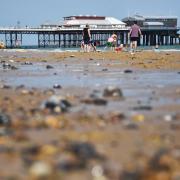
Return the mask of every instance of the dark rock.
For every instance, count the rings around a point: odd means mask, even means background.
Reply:
[[[7,61],[4,60],[1,60],[0,63],[3,64]]]
[[[102,69],[102,71],[109,71],[107,70],[109,69],[106,68]]]
[[[33,65],[33,63],[28,61],[25,62],[20,64],[23,65]]]
[[[4,63],[3,65],[3,69],[8,69],[15,70],[19,69],[17,67],[7,63]]]
[[[107,100],[100,98],[93,97],[95,98],[91,98],[83,99],[81,102],[88,104],[102,105],[106,105],[107,104]]]
[[[9,85],[5,85],[5,84],[0,87],[0,88],[5,89],[10,89],[12,87]]]
[[[111,120],[112,122],[121,121],[125,119],[125,117],[124,113],[120,112],[113,112],[113,114],[111,116]]]
[[[62,155],[60,160],[59,161],[58,166],[57,164],[57,169],[63,170],[64,171],[68,171],[75,170],[84,169],[86,167],[87,163],[87,162],[80,159],[76,157],[66,155]]]
[[[137,130],[139,128],[137,124],[130,122],[126,122],[125,124],[124,122],[124,127],[127,129],[133,130]]]
[[[128,69],[123,71],[125,72],[123,73],[133,73],[133,71]]]
[[[40,151],[40,146],[36,145],[31,145],[28,147],[26,147],[21,150],[21,154],[26,156],[29,155],[37,155]]]
[[[16,70],[19,69],[15,66],[11,66],[11,70]]]
[[[16,89],[20,89],[25,88],[25,85],[20,85],[16,87]]]
[[[121,174],[119,179],[122,180],[120,179],[125,180],[138,180],[142,179],[142,173],[141,172],[137,170],[129,171],[126,170],[121,173],[123,174]]]
[[[11,125],[11,120],[9,116],[3,113],[0,113],[0,126],[6,126],[6,127]]]
[[[164,148],[160,149],[159,149],[150,160],[149,163],[150,169],[156,171],[164,171],[162,170],[166,171],[170,170],[171,167],[164,163],[164,165],[161,161],[161,159],[162,159],[164,155],[169,156],[168,153],[169,155],[169,150]]]
[[[61,89],[62,88],[61,85],[57,84],[55,84],[54,83],[53,88],[57,89]]]
[[[47,64],[46,69],[53,69],[54,67],[50,65],[48,65]]]
[[[11,65],[7,63],[4,63],[2,67],[5,69],[10,69],[11,67]]]
[[[139,107],[135,107],[132,109],[136,111],[141,110],[147,110],[148,111],[152,110],[152,107],[150,106],[137,106]]]
[[[61,97],[55,96],[50,97],[47,101],[44,102],[46,103],[43,103],[42,107],[48,109],[52,112],[56,113],[63,112],[67,112],[68,110],[71,106],[71,104],[65,99]]]
[[[95,148],[92,144],[88,143],[76,142],[72,142],[74,143],[70,143],[67,147],[67,150],[71,152],[76,156],[81,159],[86,160],[97,158],[101,158],[101,156],[96,152]]]

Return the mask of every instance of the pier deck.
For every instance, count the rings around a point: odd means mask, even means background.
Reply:
[[[5,35],[5,39],[6,47],[9,48],[17,47],[22,45],[23,35],[26,34],[30,35],[34,34],[38,36],[38,47],[78,47],[80,44],[82,40],[82,28],[45,28],[47,29],[41,28],[0,28],[0,34],[1,34]],[[180,42],[180,41],[179,37],[177,33],[179,29],[180,28],[164,28],[160,27],[162,28],[141,28],[143,36],[142,37],[140,43],[139,41],[139,45],[157,45],[155,44],[164,45],[170,45],[179,44]],[[100,45],[103,46],[105,45],[107,40],[113,33],[117,34],[117,40],[118,38],[117,44],[129,44],[128,34],[129,30],[129,26],[125,28],[117,28],[109,29],[111,28],[103,29],[91,29],[92,39],[100,42]]]

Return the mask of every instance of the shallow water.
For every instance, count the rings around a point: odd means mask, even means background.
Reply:
[[[163,88],[167,86],[178,85],[180,84],[180,75],[176,72],[167,71],[133,70],[133,73],[124,73],[122,68],[120,71],[118,68],[110,69],[103,71],[103,64],[95,62],[90,63],[84,62],[76,64],[73,60],[67,64],[65,62],[61,63],[52,63],[53,69],[46,69],[47,63],[35,63],[32,65],[18,65],[19,69],[15,71],[8,70],[4,70],[3,76],[0,78],[7,84],[14,86],[25,85],[26,87],[45,88],[52,88],[54,84],[59,84],[65,87],[71,86],[84,87],[89,87],[93,88],[98,87],[103,88],[110,85],[118,86],[126,90],[129,95],[133,95],[138,93],[143,93],[145,88],[148,93],[148,89],[157,88]]]
[[[36,46],[23,46],[22,48],[18,49],[5,49],[5,51],[12,52],[24,52],[28,51],[35,52],[77,52],[81,50],[80,47],[68,48],[39,48]],[[180,45],[162,45],[164,46],[159,46],[159,51],[170,51],[174,52],[175,51],[180,52]],[[154,50],[154,46],[139,46],[138,49],[141,50]],[[97,50],[102,51],[110,51],[110,49],[105,47],[97,47]]]

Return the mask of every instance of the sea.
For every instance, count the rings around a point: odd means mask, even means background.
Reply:
[[[35,45],[29,45],[25,46],[27,45],[23,46],[19,47],[21,48],[6,49],[6,51],[30,51],[37,52],[35,51],[44,52],[77,52],[81,51],[80,47],[66,48],[60,47],[62,48],[57,47],[47,48],[40,48]],[[180,45],[175,45],[167,46],[169,45],[165,45],[163,46],[159,46],[158,50],[157,48],[156,50],[154,46],[139,46],[137,50],[141,51],[145,50],[146,51],[151,51],[153,50],[157,52],[166,51],[176,52],[180,52]],[[109,51],[111,50],[105,47],[97,47],[97,51],[104,52]],[[131,49],[126,49],[129,50]]]

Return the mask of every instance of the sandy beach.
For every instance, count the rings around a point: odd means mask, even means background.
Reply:
[[[36,52],[25,50],[12,51],[3,49],[0,53],[0,157],[0,179],[38,179],[89,180],[161,180],[176,180],[180,179],[180,87],[180,52],[165,52],[141,51],[134,54],[127,52],[92,52],[88,53],[76,52]]]

